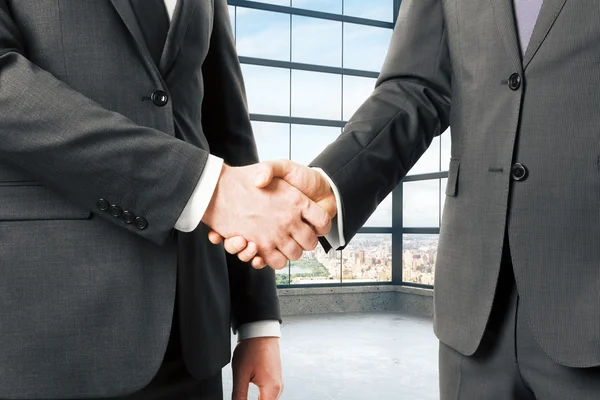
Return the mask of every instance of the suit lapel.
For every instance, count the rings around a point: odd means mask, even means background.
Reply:
[[[563,8],[566,0],[544,0],[541,10],[524,57],[523,62],[524,69],[527,67],[545,39],[553,24]]]
[[[164,77],[167,73],[176,57],[181,45],[183,39],[191,21],[196,8],[196,4],[197,0],[178,0],[173,16],[170,28],[167,37],[164,50],[160,61],[159,68]]]
[[[521,52],[517,34],[514,12],[512,2],[512,0],[489,0],[491,3],[498,28],[508,54],[517,70],[521,70]]]
[[[145,39],[129,0],[110,0],[116,10],[134,39],[136,45],[144,61],[156,70],[156,67],[149,50]]]

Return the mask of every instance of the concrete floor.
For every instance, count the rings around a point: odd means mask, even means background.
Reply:
[[[286,317],[282,330],[281,348],[284,369],[285,391],[281,400],[435,400],[439,399],[437,361],[438,343],[433,333],[431,319],[409,316],[396,313],[379,313],[375,314],[344,314]],[[231,372],[228,366],[224,371],[225,400],[231,398]],[[252,389],[250,399],[257,400],[257,391]]]

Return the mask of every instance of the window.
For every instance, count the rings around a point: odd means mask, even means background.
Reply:
[[[403,251],[402,255],[403,275],[403,281],[410,283],[424,285],[433,285],[434,281],[435,265],[437,254],[437,249],[439,238],[439,234],[407,234],[403,236]]]
[[[388,282],[392,280],[392,234],[357,234],[350,243],[342,252],[342,282]]]
[[[250,115],[261,160],[286,158],[302,164],[308,164],[342,133],[343,128],[373,91],[389,46],[397,13],[398,0],[236,0],[230,2],[231,20],[245,81]],[[446,177],[451,149],[450,136],[449,132],[433,139],[430,147],[414,166],[398,189],[385,198],[364,226],[343,251],[326,252],[320,247],[276,273],[278,285],[370,284],[390,282],[420,285],[432,285],[439,232],[445,196]]]

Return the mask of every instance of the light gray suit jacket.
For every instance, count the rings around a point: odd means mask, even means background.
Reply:
[[[555,360],[567,366],[587,367],[600,365],[600,26],[600,9],[596,0],[545,0],[527,51],[521,58],[511,0],[404,0],[386,61],[375,91],[350,121],[341,137],[312,163],[328,172],[341,191],[347,238],[352,237],[374,209],[400,181],[426,149],[434,137],[452,126],[452,152],[436,269],[435,292],[435,331],[441,340],[464,354],[475,353],[486,327],[498,279],[505,230],[508,229],[515,274],[524,312],[540,345]],[[520,182],[511,181],[511,165],[518,161],[528,168],[529,176]],[[509,76],[519,74],[520,84],[509,85]]]
[[[223,248],[209,244],[205,225],[186,235],[172,229],[203,171],[209,151],[235,166],[257,162],[257,154],[246,105],[242,80],[225,0],[180,0],[159,64],[154,62],[129,0],[0,0],[0,398],[41,399],[110,397],[133,392],[148,384],[161,364],[171,328],[178,278],[179,314],[182,349],[187,368],[197,379],[215,375],[230,359],[230,327],[249,322],[279,318],[274,273],[264,269],[261,273],[231,257],[227,263]]]

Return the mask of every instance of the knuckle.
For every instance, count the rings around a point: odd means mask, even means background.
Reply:
[[[302,256],[302,250],[299,248],[297,247],[293,249],[290,255],[291,255],[290,261],[295,261],[299,260]]]
[[[283,392],[284,386],[282,383],[277,383],[273,384],[273,391],[276,393],[281,394]]]
[[[305,207],[307,202],[307,199],[300,192],[296,191],[294,191],[291,195],[291,200],[294,206],[299,208],[301,207]]]
[[[282,220],[281,225],[284,229],[288,231],[294,226],[296,222],[296,216],[290,213],[287,213],[286,215],[282,217]]]

